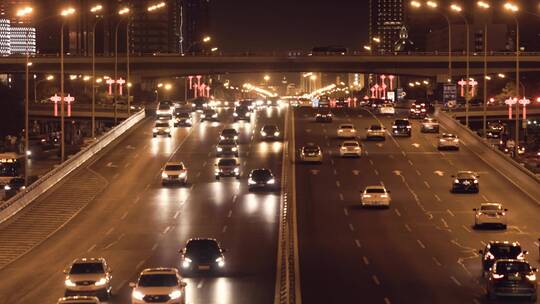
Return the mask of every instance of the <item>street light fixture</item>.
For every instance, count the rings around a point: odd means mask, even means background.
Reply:
[[[166,3],[164,2],[160,2],[160,3],[153,5],[147,8],[148,12],[152,12],[161,8],[165,7],[166,5]]]
[[[206,36],[201,40],[206,43],[207,43],[211,41],[211,37],[210,36]]]

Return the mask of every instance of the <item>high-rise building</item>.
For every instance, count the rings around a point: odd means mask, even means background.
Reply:
[[[133,53],[180,53],[181,23],[181,0],[171,0],[165,1],[166,7],[162,9],[158,9],[152,12],[148,12],[147,9],[149,2],[145,0],[132,1],[133,13],[130,32]]]
[[[210,34],[209,21],[209,10],[210,0],[183,0],[182,7],[182,42],[182,52],[198,51],[202,49],[202,40],[205,36]]]
[[[30,1],[26,0],[0,0],[0,55],[23,54],[36,52],[36,29],[32,25],[32,21],[31,16],[25,17],[17,16],[17,10],[22,7],[31,5]]]
[[[369,32],[370,42],[374,51],[379,52],[389,52],[393,51],[395,43],[399,40],[400,31],[404,25],[405,18],[404,9],[404,0],[370,0],[370,13]],[[374,38],[378,38],[378,42],[374,42]]]

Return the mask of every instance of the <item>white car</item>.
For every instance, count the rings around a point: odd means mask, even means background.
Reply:
[[[96,297],[90,296],[71,296],[69,297],[63,297],[59,299],[58,298],[57,304],[101,304],[100,300]]]
[[[187,182],[187,174],[188,174],[186,166],[181,162],[167,162],[164,167],[162,171],[162,184],[164,185],[170,183],[180,183],[185,185]]]
[[[377,139],[385,140],[386,136],[386,130],[383,126],[376,124],[374,124],[369,127],[366,132],[366,140]]]
[[[107,299],[110,297],[112,289],[111,281],[112,279],[111,271],[104,258],[83,258],[74,260],[70,266],[64,271],[66,275],[64,283],[65,283],[65,297],[78,295],[95,296],[102,299]]]
[[[507,220],[506,213],[508,210],[503,208],[502,204],[498,203],[482,203],[480,208],[474,208],[473,210],[475,213],[475,227],[478,227],[486,225],[494,225],[502,227],[505,230],[507,226]]]
[[[153,130],[153,137],[155,137],[158,135],[163,135],[169,137],[171,137],[171,125],[170,121],[164,120],[158,120],[160,121],[156,121]]]
[[[186,304],[185,290],[187,285],[181,278],[178,269],[174,268],[152,268],[142,270],[136,283],[133,282],[128,285],[133,288],[131,304],[159,303],[166,304]]]
[[[357,135],[357,131],[353,124],[341,124],[338,128],[337,133],[337,137],[340,138],[355,138]]]
[[[380,185],[375,186],[367,186],[364,190],[361,195],[361,205],[364,207],[370,206],[373,207],[384,207],[389,208],[391,200],[390,193],[384,186]]]
[[[435,133],[439,133],[440,126],[438,120],[433,118],[427,117],[426,119],[425,117],[421,124],[421,132],[424,133],[429,133],[427,132]]]
[[[300,160],[303,162],[311,162],[322,163],[323,159],[323,156],[321,148],[317,145],[313,144],[309,144],[307,145],[302,147],[301,149],[300,156]]]
[[[379,113],[383,115],[394,115],[395,113],[395,109],[393,105],[391,104],[382,104],[379,108]]]
[[[362,153],[362,149],[358,141],[344,141],[339,147],[339,152],[341,157],[345,157],[349,156],[354,157],[360,157]]]
[[[437,147],[439,150],[446,149],[450,149],[459,150],[459,139],[457,135],[448,133],[443,133],[439,138]]]
[[[173,115],[174,107],[175,106],[171,106],[171,104],[162,102],[162,103],[159,104],[156,110],[156,115],[160,116],[167,115]]]

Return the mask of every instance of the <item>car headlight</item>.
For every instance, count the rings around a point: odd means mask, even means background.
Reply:
[[[153,132],[158,132],[158,129],[157,128],[153,128]]]
[[[407,125],[407,129],[411,129],[413,127],[409,125],[408,127]]]
[[[236,152],[238,149],[235,147],[234,146],[231,150],[234,152]]]
[[[365,198],[369,198],[372,196],[369,194],[363,194],[363,197]]]
[[[218,114],[217,113],[215,114],[212,115],[213,118],[217,118]]]
[[[206,116],[207,115],[203,114],[202,113],[201,118],[206,118]]]
[[[69,287],[73,287],[77,285],[72,281],[70,279],[66,279],[65,281],[65,285]]]
[[[172,130],[170,128],[166,128],[165,131],[166,132],[168,133]]]
[[[460,182],[457,178],[456,180],[455,178],[454,183],[459,184]]]
[[[105,278],[101,278],[101,279],[95,282],[94,285],[97,286],[102,286],[106,284],[107,283],[107,279]]]
[[[355,150],[358,150],[356,151],[360,150],[360,147],[355,147]]]
[[[457,142],[455,143],[459,142],[459,139],[454,139],[454,142]]]
[[[274,135],[274,136],[278,136],[281,134],[279,132],[275,132]]]
[[[182,263],[182,267],[184,268],[188,268],[191,264],[192,260],[186,257],[186,259],[185,257]]]
[[[492,275],[493,279],[500,279],[504,277],[504,276],[503,274],[499,274],[493,273]]]
[[[192,103],[192,107],[196,107],[196,104],[194,103]]]
[[[525,258],[525,256],[524,252],[520,252],[520,253],[517,257],[517,259],[522,260],[526,259]]]
[[[251,178],[249,178],[248,183],[248,184],[252,185],[257,183]]]
[[[397,126],[393,125],[395,126],[392,126],[393,129],[397,129]]]
[[[220,152],[222,152],[223,149],[221,147],[217,147],[217,151]]]
[[[268,180],[267,184],[275,184],[275,179],[273,178],[269,180]]]
[[[217,173],[221,172],[221,170],[217,168],[215,169],[215,173]]]
[[[32,151],[28,150],[27,149],[26,153],[29,157],[30,156],[32,155]]]
[[[182,174],[181,172],[179,176],[182,178],[185,178],[187,176],[187,172],[182,172]]]
[[[233,114],[234,117],[237,117],[238,115],[235,111]]]
[[[137,290],[135,290],[132,292],[132,296],[134,299],[142,301],[145,295],[141,292]]]
[[[220,257],[215,260],[215,261],[218,265],[219,267],[223,267],[225,266],[225,262],[223,257]]]
[[[439,143],[440,141],[441,143],[447,141],[444,139],[439,139]]]
[[[381,197],[384,198],[388,198],[388,195],[386,194],[382,194]]]
[[[173,300],[179,299],[182,295],[182,292],[180,290],[176,290],[172,292],[169,295],[169,297]]]
[[[220,138],[222,140],[226,139],[225,138],[225,137],[221,135]]]
[[[168,178],[168,174],[164,172],[162,174],[162,178]]]
[[[478,184],[478,180],[475,179],[473,182],[476,184]]]
[[[11,186],[9,185],[5,185],[4,188],[5,191],[7,191],[11,190]]]
[[[528,274],[530,275],[526,275],[527,279],[530,281],[535,281],[536,279],[536,275],[534,274]]]
[[[495,258],[495,257],[491,252],[487,252],[487,253],[484,259],[489,260],[494,260]]]
[[[247,118],[250,114],[251,113],[246,113],[245,115]]]
[[[238,173],[239,172],[239,168],[234,168],[234,172]]]
[[[268,134],[266,132],[262,131],[261,134],[262,136],[266,136]]]

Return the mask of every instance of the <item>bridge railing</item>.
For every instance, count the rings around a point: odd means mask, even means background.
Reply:
[[[101,137],[96,141],[42,177],[23,191],[19,193],[7,201],[0,204],[0,223],[4,222],[16,214],[34,201],[66,177],[72,172],[78,168],[109,145],[134,126],[145,118],[145,110],[143,109],[112,129]]]

